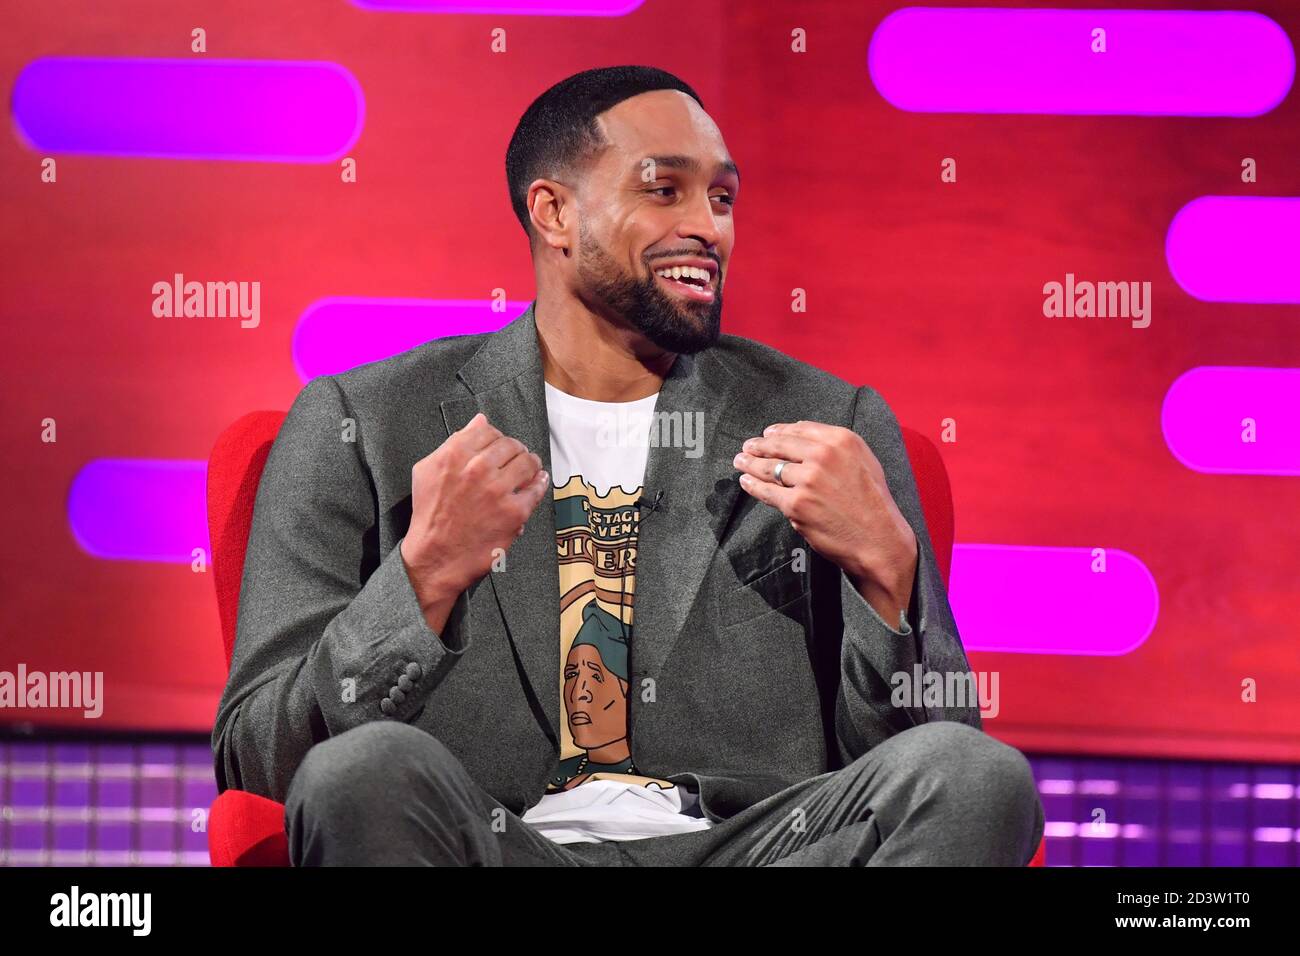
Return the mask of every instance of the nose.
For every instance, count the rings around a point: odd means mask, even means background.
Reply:
[[[721,240],[722,234],[712,207],[712,201],[706,192],[698,195],[696,201],[683,205],[684,215],[678,226],[678,235],[683,238],[693,238],[704,244],[710,252]]]

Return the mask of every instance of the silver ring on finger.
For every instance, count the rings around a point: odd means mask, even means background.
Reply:
[[[785,467],[789,462],[782,460],[777,463],[774,470],[774,477],[775,481],[785,487],[790,487],[783,481],[783,471]]]

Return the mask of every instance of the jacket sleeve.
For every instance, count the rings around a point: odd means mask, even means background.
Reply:
[[[470,643],[468,597],[462,592],[441,635],[432,632],[424,618],[397,546],[386,555],[378,555],[377,496],[361,450],[364,434],[345,441],[345,419],[354,418],[339,384],[329,376],[312,380],[297,397],[272,447],[257,492],[242,579],[235,646],[229,679],[219,705],[212,740],[218,790],[242,789],[283,802],[296,769],[313,744],[374,719],[412,720]]]
[[[840,757],[846,764],[899,731],[930,721],[952,720],[982,729],[975,680],[962,646],[935,557],[899,425],[891,409],[876,391],[864,385],[857,391],[852,425],[881,463],[891,495],[918,538],[918,565],[909,609],[894,626],[886,622],[858,592],[844,571],[839,573],[843,627],[840,688],[836,701],[835,725]],[[941,680],[947,707],[927,702],[916,682],[916,664],[920,665],[923,682]],[[960,700],[947,688],[961,687]]]

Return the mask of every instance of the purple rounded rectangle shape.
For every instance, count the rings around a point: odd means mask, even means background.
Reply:
[[[1115,548],[1079,548],[962,544],[954,546],[949,597],[963,645],[967,650],[1098,656],[1115,656],[1131,653],[1153,632],[1158,615],[1158,591],[1154,577],[1141,560],[1129,553]],[[1104,552],[1105,571],[1094,571],[1095,549]]]
[[[640,7],[645,0],[351,0],[357,6],[372,10],[459,14],[592,16],[622,16]]]
[[[1177,460],[1191,470],[1206,473],[1300,476],[1300,369],[1202,366],[1185,371],[1168,389],[1161,410],[1161,426],[1166,445]]]
[[[134,459],[94,459],[81,468],[73,480],[67,502],[68,523],[79,546],[89,554],[102,558],[191,564],[193,548],[202,548],[207,556],[211,554],[206,518],[206,461]]]
[[[13,117],[20,134],[33,149],[43,151],[159,158],[245,160],[283,162],[327,162],[343,157],[359,137],[364,121],[364,98],[357,80],[341,65],[325,62],[46,57],[30,62],[17,77],[12,96]]]
[[[868,51],[868,73],[884,99],[899,109],[923,112],[1229,116],[1256,116],[1275,108],[1288,93],[1295,75],[1295,53],[1289,37],[1274,20],[1253,12],[956,8],[906,7],[887,15],[874,32]],[[1105,30],[1106,52],[1092,52],[1095,29]]]
[[[381,298],[333,297],[319,300],[307,308],[298,320],[292,343],[293,361],[301,379],[306,382],[319,375],[336,374],[366,363],[382,360],[440,338],[497,331],[524,311],[530,302],[506,302],[504,311],[493,311],[491,300],[441,300]]]
[[[1166,259],[1173,278],[1190,296],[1205,301],[1256,303],[1300,303],[1300,197],[1262,197],[1202,196],[1183,206],[1171,221],[1165,244]]]

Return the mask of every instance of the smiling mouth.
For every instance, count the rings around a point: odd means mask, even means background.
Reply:
[[[655,277],[671,290],[679,295],[695,301],[706,302],[711,302],[715,296],[716,275],[707,278],[701,277],[697,274],[689,274],[681,273],[676,279],[670,275],[665,275],[663,271],[655,270]]]

